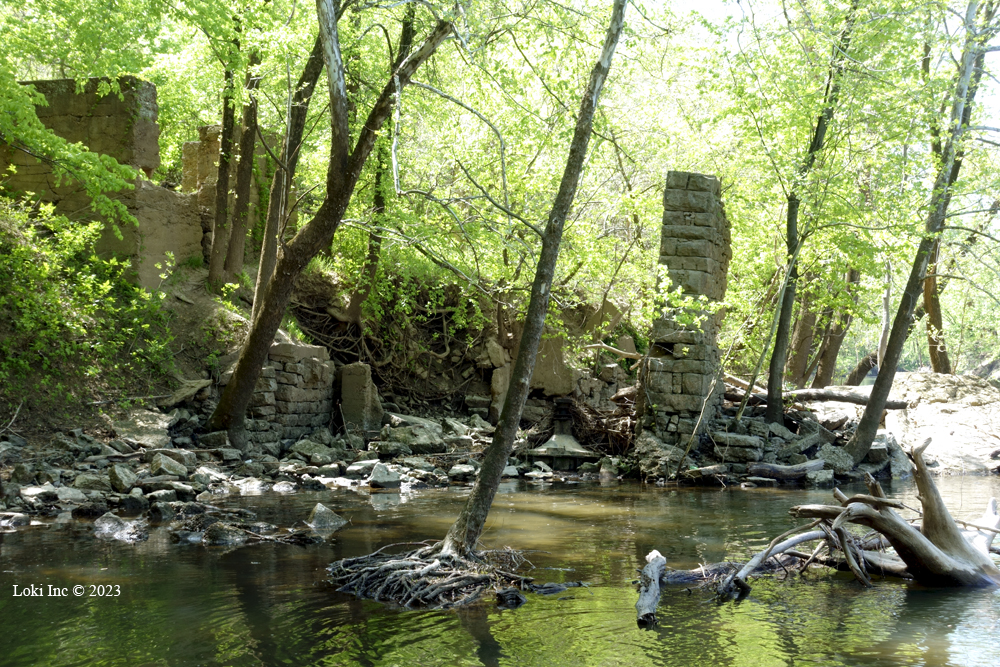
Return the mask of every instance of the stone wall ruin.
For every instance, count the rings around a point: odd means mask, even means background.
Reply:
[[[99,256],[131,259],[134,280],[143,287],[154,289],[162,282],[156,263],[163,264],[169,251],[177,263],[200,256],[206,260],[212,240],[221,127],[216,124],[199,128],[199,141],[186,143],[183,148],[183,172],[180,192],[153,185],[148,179],[160,165],[158,111],[155,85],[128,75],[119,79],[121,98],[115,93],[101,95],[101,79],[89,79],[79,93],[73,79],[25,82],[45,97],[49,105],[36,107],[37,116],[45,126],[67,141],[82,143],[92,151],[109,156],[141,173],[133,190],[117,192],[112,196],[125,204],[138,225],[119,224],[120,238],[108,224],[95,248]],[[82,185],[70,178],[58,179],[49,165],[12,148],[0,144],[0,175],[13,165],[16,171],[0,180],[1,188],[13,193],[34,193],[41,201],[54,204],[56,212],[74,220],[98,220],[91,208],[91,201]],[[249,230],[256,224],[261,194],[267,188],[269,170],[263,157],[267,154],[258,140],[256,153],[258,158],[250,195]],[[234,156],[229,192],[235,188],[235,166],[239,156]]]
[[[685,444],[689,436],[696,432],[696,425],[704,403],[705,408],[699,432],[715,417],[722,402],[724,384],[719,378],[721,357],[715,340],[723,317],[721,313],[706,313],[699,329],[682,325],[666,314],[654,322],[649,355],[640,374],[642,384],[641,425],[668,445]],[[721,199],[720,183],[717,178],[694,173],[672,171],[667,175],[663,201],[664,207],[659,262],[667,268],[671,282],[685,295],[703,295],[713,302],[721,302],[725,295],[728,267],[731,256],[730,230]]]
[[[155,86],[130,76],[119,79],[122,97],[113,93],[101,96],[99,89],[100,79],[89,79],[79,94],[72,79],[28,82],[48,101],[48,106],[36,106],[36,114],[45,126],[67,141],[83,143],[92,151],[109,156],[149,177],[160,164],[158,114]],[[114,194],[137,220],[138,226],[120,224],[121,239],[108,225],[94,249],[102,257],[114,256],[132,259],[133,277],[142,287],[155,288],[161,281],[155,264],[164,262],[169,251],[178,262],[200,254],[202,231],[195,197],[156,186],[139,176],[135,189]],[[96,220],[89,198],[81,184],[69,178],[58,179],[50,166],[20,151],[0,145],[0,174],[12,165],[17,171],[3,179],[2,187],[9,192],[34,193],[42,201],[54,204],[56,213],[78,220]]]

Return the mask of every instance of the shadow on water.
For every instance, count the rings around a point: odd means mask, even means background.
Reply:
[[[792,525],[786,508],[804,502],[828,502],[829,491],[666,489],[633,485],[527,485],[507,483],[497,497],[484,540],[487,547],[509,545],[526,549],[537,582],[587,581],[589,585],[552,596],[528,594],[529,602],[518,610],[498,610],[491,599],[458,611],[402,611],[337,593],[325,582],[325,567],[334,559],[363,554],[390,543],[440,537],[465,500],[466,489],[432,490],[414,496],[341,491],[228,499],[225,503],[253,508],[261,520],[288,527],[305,517],[316,502],[323,502],[352,521],[327,543],[305,547],[263,544],[230,551],[172,544],[165,529],[153,529],[149,541],[133,545],[95,539],[87,527],[74,523],[36,525],[0,535],[0,665],[480,665],[751,665],[907,665],[976,667],[996,664],[994,638],[1000,635],[1000,594],[992,590],[929,590],[899,581],[878,581],[873,590],[863,590],[847,575],[821,573],[755,581],[752,594],[740,604],[718,605],[703,591],[668,586],[660,603],[661,626],[646,632],[635,627],[633,582],[648,550],[659,549],[676,569],[726,559],[742,560]],[[1000,495],[1000,481],[990,478],[944,479],[940,481],[946,501],[963,517],[978,515],[990,495]],[[13,586],[88,587],[99,584],[120,586],[118,597],[13,597]],[[897,484],[888,493],[907,502],[915,501],[913,485]]]

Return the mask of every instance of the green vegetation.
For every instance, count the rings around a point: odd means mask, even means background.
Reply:
[[[101,223],[79,224],[55,215],[42,206],[37,212],[0,197],[0,283],[5,287],[0,295],[0,400],[15,404],[23,398],[36,405],[49,400],[55,403],[72,402],[113,390],[133,389],[162,374],[170,365],[165,319],[160,307],[162,295],[135,287],[122,276],[128,265],[94,256],[92,247],[101,230]]]
[[[663,175],[669,168],[719,175],[734,243],[722,344],[733,349],[728,370],[744,374],[772,354],[768,336],[792,247],[799,249],[784,379],[788,386],[839,381],[879,344],[885,290],[894,314],[927,219],[959,62],[967,36],[989,46],[998,29],[994,1],[923,4],[900,0],[863,4],[842,0],[705,6],[702,13],[653,0],[635,3],[594,126],[591,148],[558,259],[549,322],[554,325],[582,304],[614,303],[625,315],[618,330],[600,332],[610,345],[623,329],[642,335],[667,303],[668,282],[657,265]],[[578,91],[605,24],[609,2],[578,0],[571,3],[465,3],[456,15],[452,3],[342,4],[338,28],[348,105],[345,120],[350,143],[360,136],[400,48],[400,28],[412,8],[415,46],[441,17],[453,18],[455,31],[394,101],[333,238],[318,260],[344,311],[374,339],[421,321],[421,311],[452,310],[436,327],[455,337],[480,328],[499,313],[512,321],[522,316],[541,243],[535,230],[544,222],[572,134]],[[226,104],[236,111],[254,100],[261,133],[276,156],[281,154],[294,87],[318,33],[315,8],[284,0],[244,4],[131,0],[111,6],[87,0],[77,3],[31,1],[0,8],[0,28],[11,46],[0,68],[0,142],[52,161],[65,177],[83,181],[103,215],[126,217],[109,193],[129,186],[131,171],[54,136],[31,113],[37,96],[18,79],[105,76],[114,95],[114,77],[132,73],[157,84],[162,164],[153,179],[179,181],[182,143],[196,139],[198,125],[220,122]],[[996,358],[1000,343],[995,295],[1000,291],[997,240],[998,146],[992,53],[980,68],[978,92],[958,139],[962,171],[948,189],[949,209],[933,264],[941,320],[920,316],[902,352],[901,369],[929,364],[928,347],[945,340],[954,372],[964,372]],[[331,135],[326,74],[309,109],[292,195],[282,208],[285,243],[312,218],[326,198]],[[794,199],[799,207],[797,226],[787,239],[787,205]],[[263,239],[261,226],[250,233],[253,256]],[[382,360],[403,336],[370,353]],[[819,118],[825,118],[825,140],[814,146]],[[29,236],[13,221],[8,232]]]

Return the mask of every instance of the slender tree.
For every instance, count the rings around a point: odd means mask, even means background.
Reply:
[[[857,464],[867,455],[878,429],[905,341],[908,335],[914,310],[921,295],[934,247],[945,224],[954,186],[962,167],[963,145],[967,135],[989,41],[1000,29],[996,14],[996,0],[988,0],[982,6],[978,0],[970,0],[963,17],[965,39],[951,96],[950,112],[930,199],[923,237],[918,247],[912,268],[893,321],[883,360],[863,416],[847,448]]]
[[[545,321],[563,228],[577,189],[592,131],[593,118],[601,91],[609,72],[612,58],[623,28],[627,0],[615,0],[601,55],[591,72],[590,78],[581,100],[577,122],[562,179],[542,236],[542,244],[517,357],[515,361],[504,404],[492,443],[486,450],[476,482],[465,506],[445,537],[442,546],[442,553],[464,556],[473,551],[480,536],[513,445],[522,410],[527,397]]]

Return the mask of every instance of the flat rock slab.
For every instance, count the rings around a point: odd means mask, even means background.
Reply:
[[[128,438],[147,448],[170,448],[171,444],[167,428],[172,418],[170,415],[146,410],[133,410],[126,420],[113,423],[113,428],[119,438]]]

